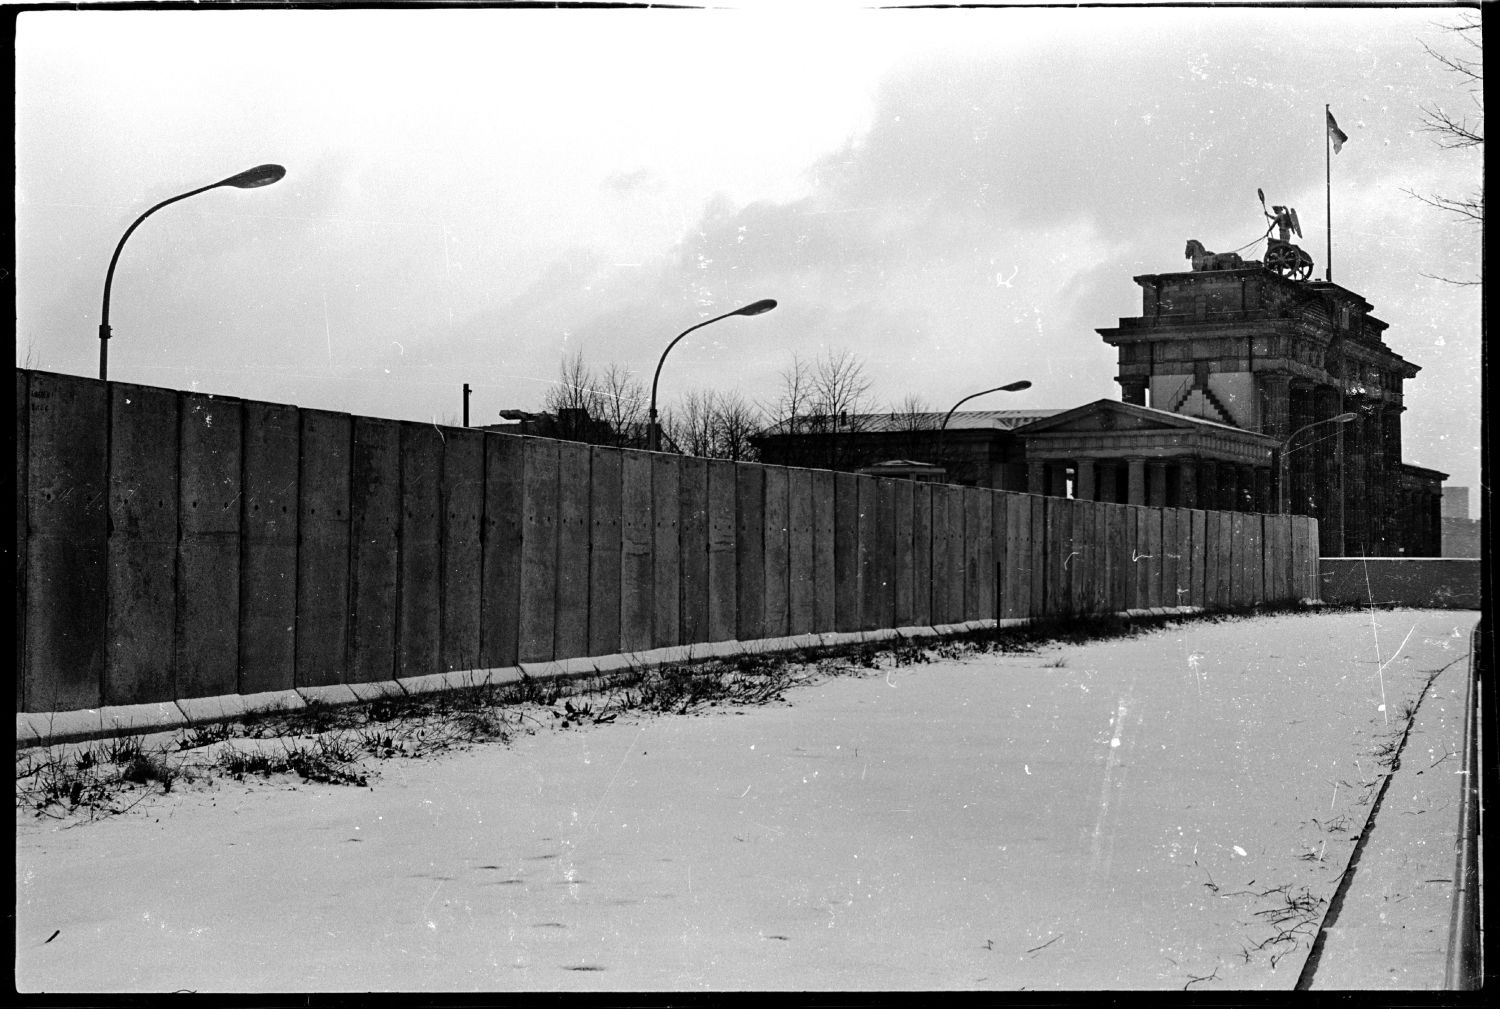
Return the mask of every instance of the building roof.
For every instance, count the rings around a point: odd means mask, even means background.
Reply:
[[[1101,399],[1063,411],[1052,411],[1050,415],[1024,425],[1023,434],[1030,435],[1068,426],[1073,421],[1104,411],[1122,414],[1163,426],[1207,430],[1275,442],[1268,435],[1215,421],[1184,414],[1112,400]]]
[[[938,431],[946,414],[941,412],[927,413],[873,413],[850,415],[832,430],[816,429],[797,434],[824,435],[839,433],[877,433]],[[1064,412],[1060,409],[1041,409],[1037,410],[999,410],[954,412],[948,422],[946,430],[998,430],[1007,431]],[[784,420],[763,429],[761,436],[785,435],[788,422]],[[797,418],[804,421],[812,418]]]

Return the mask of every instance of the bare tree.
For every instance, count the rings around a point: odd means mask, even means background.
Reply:
[[[709,457],[714,455],[714,428],[715,394],[711,391],[690,390],[681,397],[675,408],[665,412],[662,421],[663,431],[670,443],[674,444],[685,454],[690,456]]]
[[[908,393],[898,402],[891,405],[890,414],[890,430],[915,432],[936,429],[941,419],[931,409],[925,398],[915,393]]]
[[[1483,75],[1481,19],[1477,13],[1467,12],[1460,15],[1459,24],[1442,26],[1462,43],[1461,56],[1441,52],[1423,42],[1426,53],[1458,78],[1473,106],[1473,111],[1459,113],[1435,103],[1422,106],[1422,131],[1432,135],[1438,146],[1448,150],[1483,148]],[[1482,186],[1467,196],[1458,197],[1438,194],[1421,194],[1409,189],[1404,191],[1426,205],[1457,216],[1461,220],[1482,227],[1484,222],[1484,194]],[[1445,282],[1463,285],[1478,285],[1481,280],[1456,280],[1434,277]]]
[[[872,383],[865,373],[863,362],[847,348],[828,350],[814,369],[812,383],[817,412],[836,419],[841,428],[845,429],[868,410],[868,393]]]
[[[611,362],[606,368],[598,383],[599,416],[611,427],[615,437],[614,444],[620,447],[643,446],[645,438],[647,407],[647,396],[643,382],[624,366]]]
[[[781,373],[782,384],[779,396],[763,408],[770,425],[767,435],[807,436],[795,438],[795,447],[787,444],[786,462],[837,469],[859,461],[851,436],[867,429],[870,422],[869,379],[859,357],[847,349],[829,349],[816,361],[808,361],[794,354],[790,366]]]
[[[780,373],[781,388],[777,399],[764,407],[764,412],[787,433],[794,434],[799,433],[812,412],[813,386],[813,369],[810,363],[794,352],[789,366]]]
[[[737,391],[717,395],[714,413],[714,457],[740,461],[753,461],[759,456],[749,438],[762,428],[764,421],[763,414]]]
[[[612,362],[599,375],[586,362],[580,350],[561,361],[558,381],[544,395],[543,408],[556,417],[556,436],[566,439],[621,446],[640,445],[644,431],[645,399],[642,385],[629,370]]]
[[[754,459],[756,454],[748,438],[760,430],[763,423],[761,413],[738,392],[691,391],[683,396],[675,408],[663,414],[662,424],[668,443],[687,455],[745,461]]]

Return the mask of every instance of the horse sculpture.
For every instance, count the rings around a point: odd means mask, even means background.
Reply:
[[[1208,271],[1235,269],[1244,266],[1243,258],[1238,253],[1214,253],[1206,250],[1202,243],[1192,238],[1186,243],[1185,258],[1191,259],[1193,271]]]

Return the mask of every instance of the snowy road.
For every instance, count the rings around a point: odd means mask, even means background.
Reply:
[[[1382,768],[1376,753],[1402,729],[1401,710],[1432,675],[1466,654],[1474,612],[1393,611],[1192,622],[1132,639],[882,670],[792,690],[789,706],[713,710],[699,717],[638,718],[535,736],[428,761],[383,761],[372,788],[221,783],[208,790],[160,797],[126,815],[71,827],[17,813],[17,983],[21,991],[673,990],[1291,988],[1364,819]]]

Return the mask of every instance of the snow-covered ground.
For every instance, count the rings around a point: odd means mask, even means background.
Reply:
[[[793,689],[785,706],[711,709],[699,716],[628,717],[426,759],[379,761],[370,787],[220,782],[149,799],[123,815],[86,822],[17,815],[17,985],[21,991],[673,990],[1291,988],[1385,771],[1377,753],[1402,730],[1401,711],[1433,674],[1466,654],[1475,613],[1400,610],[1188,622],[1134,638],[876,670]]]

